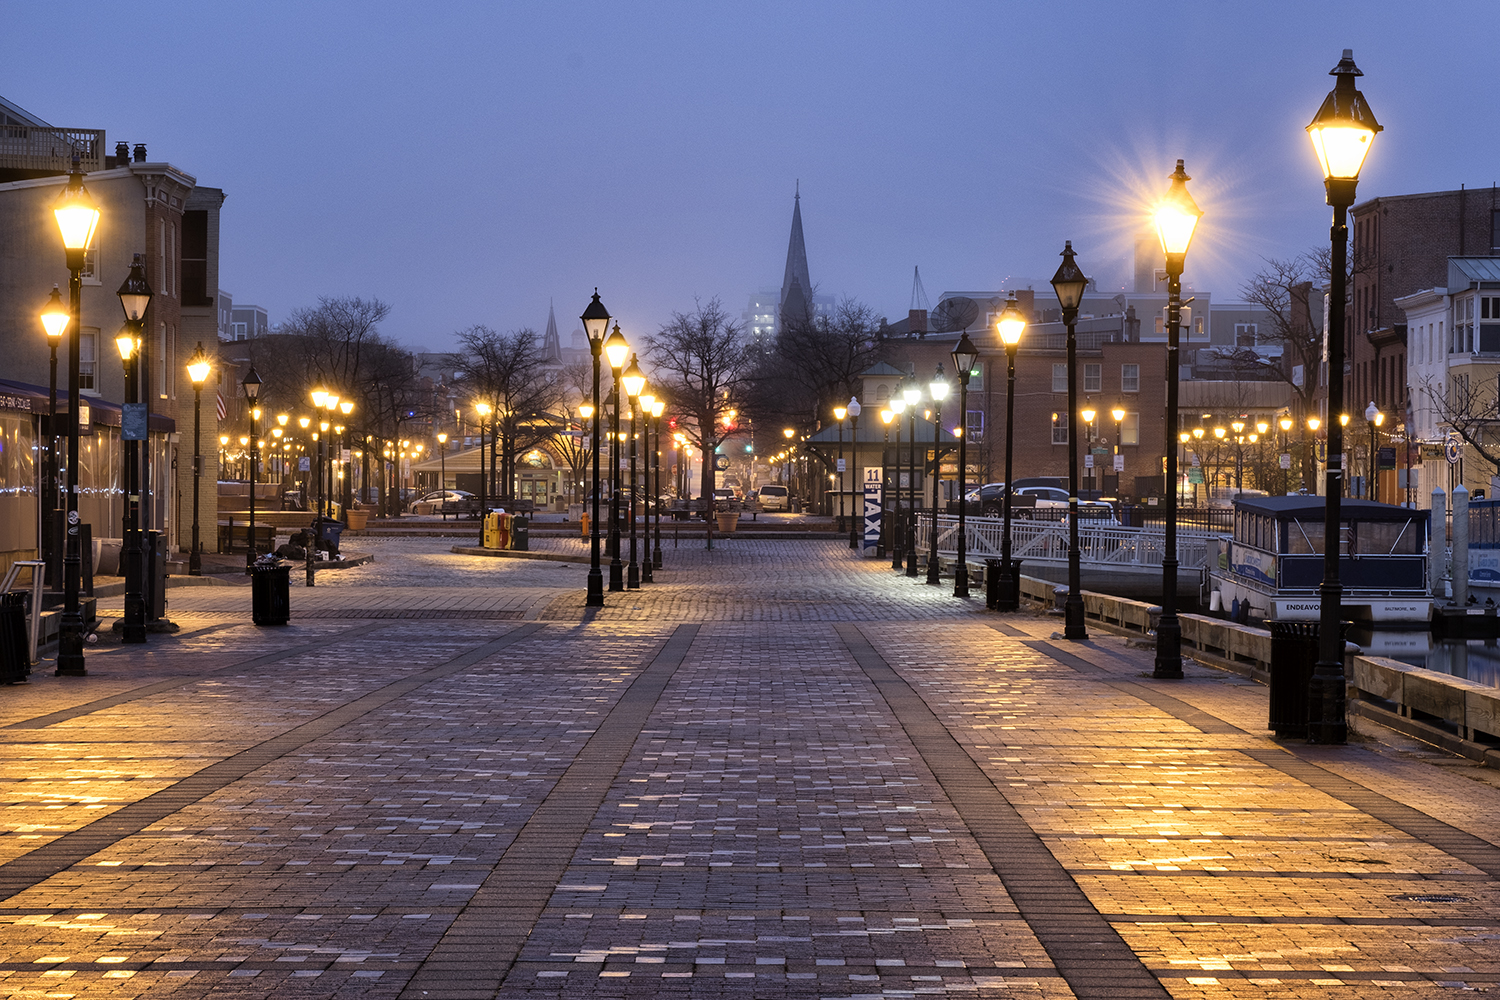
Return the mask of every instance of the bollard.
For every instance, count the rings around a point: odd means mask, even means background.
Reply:
[[[1002,573],[1002,564],[1000,559],[985,559],[985,586],[986,606],[987,610],[999,610],[1001,601]]]
[[[1453,517],[1451,569],[1452,585],[1452,604],[1460,609],[1467,609],[1469,593],[1469,491],[1460,483],[1452,492]]]
[[[1440,601],[1446,596],[1445,583],[1445,561],[1447,546],[1447,505],[1445,492],[1439,486],[1432,491],[1431,507],[1429,523],[1429,583],[1433,597]]]

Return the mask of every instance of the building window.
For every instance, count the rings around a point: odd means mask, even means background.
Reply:
[[[97,359],[96,348],[98,337],[98,328],[82,328],[79,340],[80,364],[79,389],[84,392],[97,392],[96,377],[96,363]]]
[[[1140,442],[1140,413],[1132,412],[1126,414],[1124,419],[1121,423],[1119,431],[1119,445],[1124,446],[1138,446]]]
[[[1257,343],[1257,324],[1249,323],[1238,323],[1234,325],[1235,337],[1235,346],[1241,348],[1248,348],[1255,347]]]
[[[1089,393],[1097,393],[1102,391],[1102,364],[1093,363],[1084,365],[1084,392]]]
[[[1054,363],[1052,366],[1052,392],[1065,392],[1069,391],[1068,370],[1066,363]]]
[[[1121,364],[1121,392],[1139,393],[1139,364],[1135,363]]]
[[[983,370],[982,366],[976,366],[970,373],[970,377],[968,385],[968,391],[973,392],[982,391],[983,387]]]
[[[1193,319],[1193,335],[1202,338],[1204,331],[1204,320],[1202,316],[1199,316]]]
[[[877,406],[884,403],[888,402],[890,395],[890,390],[888,386],[881,384],[877,386],[875,398]]]
[[[1166,324],[1164,315],[1157,315],[1155,321],[1155,334],[1162,337],[1165,333]]]
[[[965,429],[965,434],[971,442],[977,444],[984,441],[984,412],[979,410],[970,410],[966,412]]]
[[[1066,445],[1068,441],[1068,423],[1066,413],[1052,412],[1052,443]]]

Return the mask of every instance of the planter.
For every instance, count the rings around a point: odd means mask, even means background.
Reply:
[[[718,530],[722,533],[732,533],[736,531],[739,518],[738,512],[720,512],[715,514]]]
[[[361,530],[366,529],[369,515],[368,511],[355,509],[351,509],[346,512],[347,526],[349,530]]]

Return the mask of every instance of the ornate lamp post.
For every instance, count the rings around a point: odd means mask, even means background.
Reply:
[[[938,521],[940,489],[941,449],[941,404],[948,394],[950,386],[946,378],[943,365],[938,362],[933,379],[929,385],[929,392],[934,403],[933,416],[934,439],[933,456],[933,496],[930,521],[928,566],[926,581],[927,585],[938,585],[940,581],[940,559],[938,553]]]
[[[1290,495],[1290,490],[1289,486],[1291,466],[1291,459],[1289,439],[1289,433],[1295,423],[1289,413],[1279,417],[1278,423],[1282,433],[1282,445],[1281,454],[1286,464],[1283,470],[1283,495]]]
[[[1179,330],[1181,314],[1181,280],[1186,256],[1194,231],[1202,213],[1187,190],[1183,161],[1178,159],[1169,190],[1154,215],[1165,258],[1168,281],[1168,299],[1166,377],[1166,441],[1175,440],[1178,428],[1179,369]],[[1156,656],[1153,676],[1160,679],[1178,679],[1182,678],[1181,631],[1177,611],[1177,514],[1178,474],[1175,449],[1168,449],[1166,468],[1167,492],[1167,511],[1164,540],[1162,613],[1158,622]]]
[[[611,506],[608,545],[611,555],[609,587],[610,592],[626,590],[622,563],[620,558],[619,493],[618,483],[619,459],[619,427],[620,405],[624,392],[621,382],[622,370],[631,351],[616,322],[603,347],[614,377],[611,442]]]
[[[652,486],[652,464],[651,425],[652,413],[657,402],[653,393],[648,388],[643,388],[637,398],[637,406],[641,422],[639,434],[643,468],[644,488],[639,492],[643,498],[639,508],[643,517],[642,536],[641,583],[653,582],[654,561],[651,549],[651,516],[654,494]],[[634,481],[632,491],[637,492]]]
[[[1372,400],[1365,409],[1364,415],[1370,430],[1370,443],[1367,467],[1366,499],[1375,500],[1379,497],[1376,485],[1378,475],[1377,450],[1377,428],[1384,424],[1384,415]]]
[[[889,533],[889,519],[885,515],[885,485],[888,475],[886,456],[889,450],[890,436],[890,426],[896,415],[888,406],[880,410],[879,415],[884,427],[884,440],[881,456],[881,522],[876,557],[884,559]]]
[[[247,566],[253,566],[257,553],[255,542],[255,508],[256,468],[259,452],[257,445],[259,407],[257,401],[262,382],[253,365],[242,380],[243,391],[250,407],[251,417],[251,430],[250,439],[247,445],[249,457],[249,504],[247,544]]]
[[[436,437],[438,443],[440,459],[440,490],[447,491],[445,462],[446,454],[446,445],[449,435],[445,432],[439,432]]]
[[[1353,79],[1361,74],[1347,48],[1332,74],[1337,81],[1307,128],[1325,178],[1326,203],[1332,207],[1328,356],[1328,413],[1343,412],[1344,335],[1348,232],[1347,213],[1354,200],[1359,173],[1376,133],[1382,130]],[[1343,744],[1347,737],[1342,631],[1340,626],[1342,589],[1339,577],[1339,527],[1341,520],[1343,426],[1329,421],[1326,479],[1324,578],[1320,587],[1319,657],[1309,688],[1309,721],[1307,738],[1310,743]]]
[[[600,485],[600,375],[602,351],[610,316],[601,302],[596,288],[593,298],[580,317],[589,341],[592,363],[592,392],[589,416],[592,416],[592,486],[590,537],[590,567],[587,579],[586,606],[599,607],[604,605],[603,580],[600,561],[599,501]]]
[[[958,432],[959,438],[959,469],[958,490],[959,504],[957,554],[954,575],[954,596],[960,598],[970,597],[966,553],[966,534],[965,521],[966,491],[967,389],[970,377],[978,361],[979,352],[968,338],[966,330],[951,354],[960,383]]]
[[[907,555],[906,575],[914,579],[917,575],[917,557],[915,528],[921,485],[926,475],[919,477],[917,471],[916,429],[917,405],[921,398],[921,389],[914,375],[906,379],[902,393],[909,416],[909,445],[908,514],[905,527],[905,539],[904,548]]]
[[[60,554],[57,547],[56,528],[59,520],[57,506],[59,497],[57,451],[57,347],[70,321],[71,315],[61,298],[58,288],[56,284],[39,317],[48,338],[50,361],[48,421],[46,427],[47,448],[44,476],[44,493],[41,505],[43,556],[47,564],[47,579],[49,587],[55,590],[59,584]]]
[[[486,418],[493,408],[486,402],[480,401],[473,404],[479,420],[479,452],[480,474],[479,508],[480,512],[480,546],[484,547],[484,526],[488,515],[485,467],[485,426]]]
[[[853,474],[851,478],[851,491],[859,495],[856,501],[852,497],[849,528],[849,549],[858,551],[861,547],[862,526],[864,521],[863,504],[863,486],[859,471],[858,456],[858,423],[862,407],[857,396],[852,396],[846,408],[851,423],[851,454],[853,462]]]
[[[903,568],[905,534],[903,518],[901,478],[903,464],[900,445],[901,439],[901,427],[900,418],[906,408],[906,400],[899,391],[891,394],[888,405],[894,419],[890,422],[896,431],[895,452],[895,474],[893,484],[895,507],[889,538],[892,555],[892,569],[899,570]]]
[[[1089,280],[1077,265],[1070,241],[1065,241],[1064,260],[1051,280],[1060,304],[1067,331],[1069,495],[1069,542],[1068,595],[1064,604],[1065,618],[1064,638],[1072,640],[1087,639],[1081,595],[1081,577],[1078,532],[1078,472],[1076,322],[1079,306]]]
[[[339,429],[340,437],[340,460],[343,484],[341,492],[345,523],[348,523],[348,511],[352,505],[352,453],[347,457],[343,454],[348,450],[347,430],[348,420],[356,405],[352,399],[342,399],[338,405],[339,412],[345,417],[345,426]]]
[[[629,519],[630,553],[626,575],[627,589],[639,589],[642,579],[637,547],[637,524],[640,508],[640,492],[637,465],[638,441],[640,437],[640,397],[645,387],[646,379],[638,364],[636,356],[632,354],[630,364],[622,376],[627,398],[627,415],[630,422],[629,436],[630,492],[627,508]]]
[[[838,435],[837,486],[839,502],[836,530],[841,533],[846,529],[844,502],[844,470],[843,433],[844,421],[848,413],[848,408],[844,406],[835,406],[832,411],[837,423]]]
[[[140,349],[145,313],[152,298],[152,292],[146,280],[142,255],[136,254],[127,277],[117,292],[125,315],[126,327],[115,340],[125,368],[125,413],[133,419],[122,419],[122,438],[125,444],[125,502],[123,531],[126,561],[123,641],[128,644],[144,643],[146,639],[146,604],[143,592],[144,566],[140,527],[140,471],[139,450],[147,435],[147,418],[140,405]]]
[[[79,421],[81,414],[80,379],[81,273],[101,214],[83,186],[83,176],[75,153],[72,172],[54,210],[64,246],[66,266],[70,272],[68,384],[69,398],[67,470],[65,509],[66,538],[64,558],[64,611],[59,627],[56,675],[86,675],[84,659],[84,630],[80,600],[82,559],[81,554],[80,518],[78,513]]]
[[[1116,433],[1113,452],[1115,456],[1121,455],[1123,421],[1127,413],[1123,406],[1117,404],[1110,411],[1116,425]],[[1116,475],[1116,483],[1115,494],[1117,499],[1122,496],[1123,490],[1120,481],[1123,470],[1112,468]],[[1122,460],[1117,460],[1117,464],[1123,464]]]
[[[1002,591],[993,605],[999,611],[1016,611],[1019,607],[1019,566],[1012,562],[1012,469],[1014,414],[1015,361],[1019,343],[1026,325],[1026,319],[1019,308],[1013,292],[997,322],[998,333],[1003,344],[1007,360],[1005,482],[1002,506],[1003,518],[1002,545]]]
[[[202,390],[211,366],[200,341],[187,367],[194,390],[194,430],[193,487],[193,513],[188,573],[193,576],[201,576],[201,548],[199,514],[200,484],[202,462],[201,453],[201,398]],[[278,419],[285,425],[287,417],[282,414]],[[280,437],[281,429],[276,428],[276,435]]]
[[[655,465],[655,486],[652,494],[655,504],[655,526],[654,549],[651,562],[655,570],[663,567],[663,554],[661,544],[661,515],[660,500],[662,488],[661,479],[661,418],[665,409],[665,401],[659,398],[654,400],[651,416],[653,421],[653,436],[655,444],[652,454],[652,459]]]
[[[1084,442],[1086,463],[1085,467],[1090,471],[1087,477],[1089,484],[1088,489],[1091,493],[1099,489],[1097,463],[1092,460],[1092,443],[1095,438],[1094,421],[1097,415],[1097,410],[1087,402],[1080,412],[1085,428]]]

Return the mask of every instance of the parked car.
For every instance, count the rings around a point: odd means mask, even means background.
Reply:
[[[461,490],[437,490],[425,494],[411,503],[411,513],[419,515],[427,515],[440,513],[442,504],[446,502],[465,500],[478,501],[477,495]]]
[[[767,511],[776,510],[786,511],[790,509],[791,504],[789,492],[786,486],[780,485],[763,485],[757,492],[757,498],[762,509]]]
[[[988,516],[1000,516],[1003,512],[1005,482],[982,484],[966,494],[967,512]]]
[[[713,498],[716,503],[739,500],[734,490],[729,488],[716,488],[713,492]]]
[[[1023,497],[1034,498],[1024,515],[1038,518],[1059,519],[1065,517],[1069,507],[1069,495],[1066,489],[1049,486],[1026,486],[1016,488],[1015,495],[1018,499]],[[1092,519],[1096,523],[1116,523],[1114,506],[1106,502],[1079,499],[1079,517]]]

